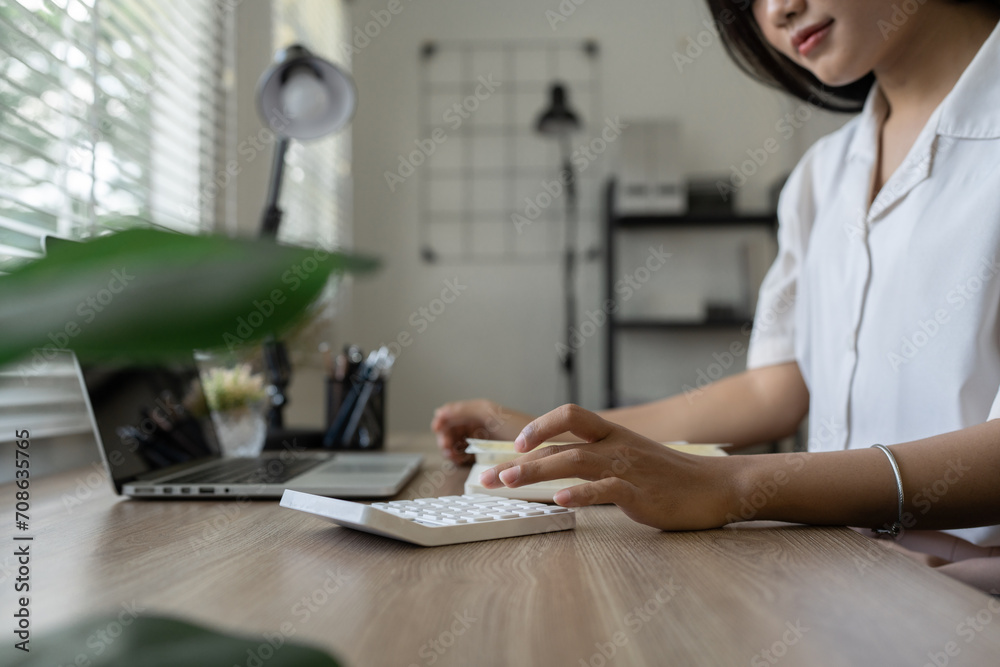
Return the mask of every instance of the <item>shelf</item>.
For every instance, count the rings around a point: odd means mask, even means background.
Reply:
[[[613,226],[618,229],[655,228],[741,227],[764,227],[772,230],[776,224],[776,215],[702,214],[674,216],[632,215],[612,218]]]
[[[718,228],[761,227],[773,230],[777,224],[777,212],[763,214],[745,215],[735,212],[707,213],[689,213],[677,215],[639,214],[615,215],[615,182],[612,178],[606,185],[605,202],[607,221],[612,229],[661,228],[695,228],[714,227]]]
[[[692,213],[680,215],[615,215],[615,180],[607,181],[604,200],[605,244],[605,297],[612,301],[615,297],[615,276],[616,240],[619,232],[633,230],[677,230],[707,232],[757,229],[775,233],[777,229],[777,213],[745,215],[734,212],[706,213]],[[660,316],[609,318],[606,341],[606,406],[614,407],[620,406],[617,376],[618,368],[616,339],[629,331],[658,333],[683,332],[721,332],[739,330],[753,323],[752,314],[741,317],[727,309],[714,310],[693,318]]]
[[[615,320],[614,324],[618,329],[637,330],[651,330],[655,331],[672,330],[694,330],[740,328],[747,324],[752,324],[752,318],[733,318],[731,319],[705,320],[672,320],[668,319],[628,320]]]

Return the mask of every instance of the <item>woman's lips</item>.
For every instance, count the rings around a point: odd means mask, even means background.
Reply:
[[[796,32],[792,38],[792,45],[799,54],[803,56],[808,56],[825,38],[828,35],[833,24],[832,19],[823,23],[815,24],[802,29]]]

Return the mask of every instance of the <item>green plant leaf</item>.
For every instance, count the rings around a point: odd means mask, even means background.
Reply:
[[[21,661],[14,663],[19,667],[27,667],[78,664],[78,657],[84,655],[90,667],[175,667],[183,665],[265,665],[269,667],[338,667],[338,662],[321,651],[293,643],[279,632],[245,638],[221,633],[183,621],[159,617],[127,618],[128,624],[120,622],[122,614],[103,617],[82,619],[68,627],[31,638],[30,653]],[[95,637],[104,637],[99,643],[100,652],[95,649]],[[107,629],[118,627],[118,634],[111,634]]]
[[[129,359],[145,361],[190,356],[192,349],[235,348],[281,332],[297,321],[321,291],[332,273],[373,271],[378,262],[372,258],[278,245],[269,241],[234,240],[216,236],[194,236],[144,229],[125,231],[83,243],[60,244],[51,248],[47,256],[0,278],[0,366],[29,355],[34,363],[45,361],[54,349],[72,349],[83,360]]]

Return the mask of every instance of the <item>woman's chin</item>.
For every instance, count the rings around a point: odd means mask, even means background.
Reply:
[[[838,88],[852,84],[862,79],[870,73],[870,70],[856,72],[857,68],[829,67],[816,67],[814,68],[809,68],[812,74],[825,86],[831,88]]]

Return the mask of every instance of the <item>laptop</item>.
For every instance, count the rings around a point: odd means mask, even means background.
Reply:
[[[338,452],[307,450],[293,441],[285,441],[280,448],[253,458],[222,458],[217,436],[205,402],[198,371],[194,362],[152,366],[96,366],[83,369],[74,357],[74,365],[79,378],[102,458],[116,492],[129,497],[167,499],[236,497],[279,498],[286,489],[341,498],[369,498],[394,496],[418,471],[423,457],[418,454],[378,452]]]

